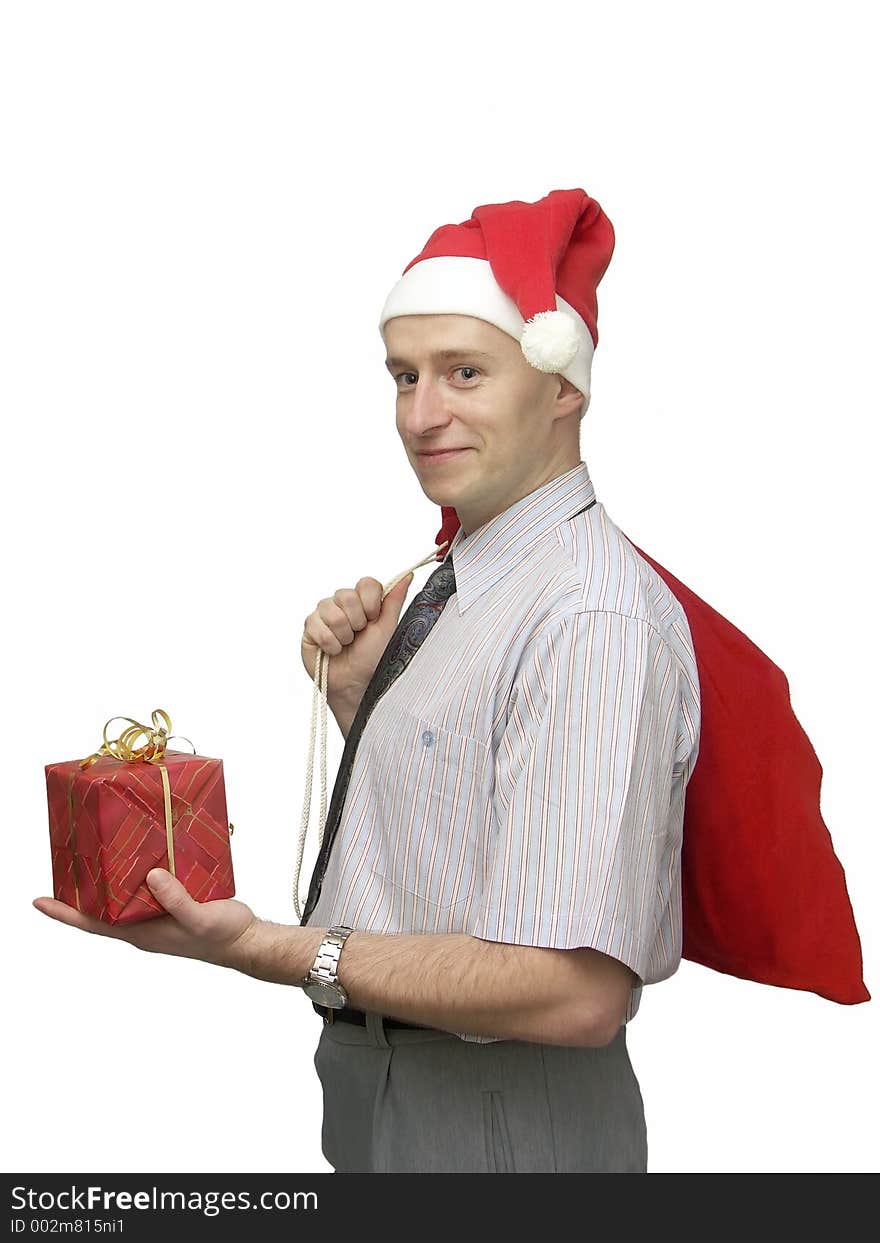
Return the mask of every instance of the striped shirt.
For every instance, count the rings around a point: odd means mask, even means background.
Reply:
[[[624,1018],[627,1023],[638,1010],[643,985],[668,978],[677,970],[682,950],[681,853],[685,788],[698,756],[700,707],[696,661],[685,611],[663,580],[620,531],[596,496],[584,461],[525,496],[467,536],[460,527],[450,545],[457,588],[409,664],[375,704],[359,741],[340,823],[311,922],[383,933],[465,933],[484,940],[533,946],[594,948],[627,964],[637,975]],[[463,1040],[487,1042],[502,1038],[456,1031]]]

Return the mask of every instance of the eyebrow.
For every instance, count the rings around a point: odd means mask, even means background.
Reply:
[[[457,357],[466,357],[492,360],[493,356],[483,351],[467,348],[450,348],[433,352],[428,357],[432,360],[446,360]],[[390,368],[409,365],[405,359],[390,357],[385,360],[386,367]]]

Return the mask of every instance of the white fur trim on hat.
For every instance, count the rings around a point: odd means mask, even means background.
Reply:
[[[526,323],[515,302],[499,286],[487,260],[465,256],[436,256],[415,262],[394,285],[383,307],[379,322],[380,333],[387,321],[397,316],[421,314],[459,314],[483,319],[506,332],[519,342],[527,360],[540,370],[560,373],[588,398],[590,393],[590,375],[594,346],[588,327],[576,310],[556,293],[557,310],[540,312]]]

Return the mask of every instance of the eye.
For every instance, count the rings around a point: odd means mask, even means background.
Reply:
[[[480,374],[478,369],[469,365],[460,365],[452,369],[453,373],[458,372],[467,373],[462,377],[466,382],[476,378]],[[404,382],[407,377],[412,377],[414,383],[418,381],[417,373],[413,372],[401,372],[394,376],[395,384],[404,386],[404,388],[413,386]]]

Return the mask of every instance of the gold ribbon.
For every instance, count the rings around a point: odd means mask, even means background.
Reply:
[[[84,769],[102,756],[109,756],[124,762],[145,762],[157,765],[162,773],[167,850],[170,873],[176,875],[175,867],[170,783],[166,767],[162,762],[172,729],[171,719],[165,711],[157,708],[151,715],[152,727],[146,726],[128,717],[111,717],[105,724],[103,732],[103,742],[100,748],[80,762],[80,768]],[[73,876],[78,909],[81,909],[75,862],[75,848],[71,788],[69,782],[69,799],[70,833],[73,864]],[[129,724],[116,739],[108,738],[108,724],[117,719],[127,720]],[[142,734],[147,741],[139,747],[135,746],[135,742]],[[196,749],[191,740],[187,739],[196,754]]]

